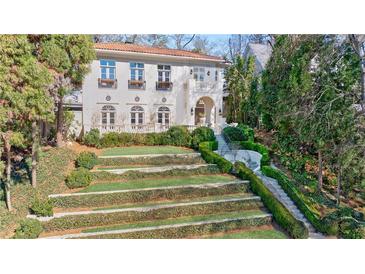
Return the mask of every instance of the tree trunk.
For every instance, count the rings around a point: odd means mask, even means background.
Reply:
[[[32,157],[31,172],[31,183],[33,187],[36,187],[37,183],[37,174],[36,170],[37,166],[37,159],[39,140],[38,135],[39,137],[38,126],[37,121],[33,121],[32,124],[32,152],[31,159]]]
[[[57,116],[56,135],[56,143],[57,147],[61,147],[64,145],[63,138],[63,98],[64,97],[60,96],[57,105]]]
[[[337,180],[337,206],[341,206],[340,205],[341,200],[340,202],[341,189],[341,185],[342,181],[341,183],[342,178],[341,169],[338,171]]]
[[[6,202],[8,210],[11,211],[12,209],[10,192],[11,176],[11,149],[10,138],[6,137],[4,139],[3,137],[4,143],[4,147],[6,155],[6,173],[5,188]]]
[[[323,165],[322,154],[321,150],[318,150],[318,169],[319,167],[318,174],[318,191],[320,192],[322,191],[323,179]]]

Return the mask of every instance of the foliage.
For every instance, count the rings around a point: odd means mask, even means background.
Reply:
[[[186,127],[180,126],[172,126],[174,127],[170,127],[166,134],[168,144],[177,146],[181,146],[190,147],[191,145],[191,139],[192,139],[191,135]]]
[[[254,200],[236,201],[217,202],[196,204],[172,207],[164,207],[156,208],[146,211],[123,211],[106,213],[96,211],[92,214],[75,215],[71,215],[55,218],[49,221],[43,223],[44,230],[49,231],[73,229],[92,226],[130,223],[143,221],[167,219],[188,216],[212,214],[245,210],[256,209],[262,205],[261,201]]]
[[[99,147],[100,143],[100,138],[101,138],[99,129],[92,129],[84,135],[82,139],[82,143],[89,146],[95,147]]]
[[[68,208],[87,207],[99,207],[115,205],[119,205],[125,203],[145,203],[162,200],[173,201],[179,199],[190,199],[202,197],[207,197],[211,196],[232,194],[246,192],[248,188],[246,184],[236,184],[230,184],[212,187],[200,188],[189,186],[184,186],[184,188],[147,189],[142,191],[138,190],[125,192],[113,192],[98,194],[89,193],[86,195],[79,195],[61,196],[52,198],[53,202],[56,207]]]
[[[247,140],[247,136],[245,136],[243,132],[240,128],[236,127],[225,127],[223,130],[223,134],[225,139],[229,142],[240,141],[245,141]]]
[[[265,166],[266,166],[270,165],[270,161],[269,150],[266,146],[258,143],[255,143],[251,141],[242,141],[244,142],[240,142],[240,144],[243,149],[252,150],[258,152],[262,155],[261,162],[261,168]]]
[[[84,187],[88,186],[92,180],[92,176],[89,170],[85,168],[81,167],[74,170],[67,176],[66,180],[66,184],[70,189]]]
[[[41,199],[38,197],[36,197],[32,203],[31,208],[32,213],[36,214],[38,216],[53,216],[53,205],[51,200],[47,199]]]
[[[249,126],[245,124],[238,124],[237,128],[241,129],[245,138],[247,141],[251,141],[254,142],[254,132],[253,128],[252,128]]]
[[[194,149],[198,149],[199,145],[199,143],[209,141],[215,141],[215,137],[214,132],[211,128],[205,127],[199,127],[195,129],[194,130],[192,133],[192,146]]]
[[[250,169],[246,167],[244,163],[240,162],[235,162],[235,169],[239,177],[250,181],[251,188],[253,192],[260,196],[265,206],[269,209],[277,223],[288,232],[288,234],[294,238],[308,238],[308,230],[305,226],[304,223],[296,219],[285,207],[281,202],[276,199],[276,198],[264,184]]]
[[[76,167],[80,167],[85,168],[91,170],[98,162],[98,158],[95,153],[91,152],[81,152],[76,159]]]
[[[33,239],[38,238],[38,237],[43,230],[42,225],[38,220],[34,219],[25,219],[20,222],[20,226],[16,229],[14,237],[16,239]]]
[[[203,159],[208,163],[212,164],[216,164],[223,173],[228,173],[232,170],[233,166],[231,162],[227,160],[218,154],[210,150],[210,148],[214,148],[215,144],[216,144],[214,140],[213,142],[204,142],[199,144],[199,150]]]

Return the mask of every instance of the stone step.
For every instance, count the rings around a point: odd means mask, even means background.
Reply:
[[[197,152],[191,152],[193,153],[188,153],[170,154],[148,154],[130,155],[117,155],[103,156],[99,156],[97,157],[102,159],[105,158],[105,159],[112,158],[153,158],[165,156],[168,157],[175,157],[179,158],[184,157],[197,157],[201,156],[201,154]]]

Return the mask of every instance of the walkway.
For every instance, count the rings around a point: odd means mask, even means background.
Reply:
[[[266,176],[261,173],[260,168],[260,163],[261,155],[257,152],[246,150],[231,150],[221,135],[216,136],[218,143],[218,153],[226,159],[233,163],[236,161],[240,161],[245,163],[247,167],[254,171],[257,176],[261,178],[261,179],[267,187],[274,195],[278,200],[282,202],[291,213],[299,220],[303,222],[309,231],[309,238],[314,239],[322,239],[326,237],[322,234],[317,232],[312,225],[299,210],[292,200],[290,198],[284,191],[279,184],[277,180]]]

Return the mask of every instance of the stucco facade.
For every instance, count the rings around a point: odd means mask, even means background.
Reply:
[[[96,49],[97,57],[91,64],[91,71],[86,77],[83,84],[83,97],[82,101],[83,107],[82,123],[85,133],[92,128],[99,128],[101,132],[113,131],[128,132],[156,132],[165,130],[173,125],[186,125],[192,128],[201,125],[206,125],[216,128],[222,123],[223,72],[225,63],[220,59],[197,58],[182,56],[175,56],[164,54],[151,54],[136,52]],[[131,81],[131,67],[136,63],[143,67],[141,84],[137,83],[137,89]],[[164,83],[159,80],[159,68],[169,68],[167,88],[159,89]],[[111,80],[105,74],[106,69],[101,66],[106,62],[100,60],[106,60],[112,67],[109,73]]]

